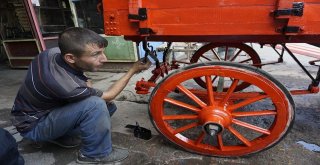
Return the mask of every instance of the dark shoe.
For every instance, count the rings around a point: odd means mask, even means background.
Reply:
[[[78,154],[77,163],[84,164],[90,164],[107,163],[112,163],[119,162],[127,158],[129,154],[129,153],[126,149],[114,148],[113,148],[112,152],[108,155],[104,157],[98,158],[92,158],[85,156],[81,153],[79,152]]]
[[[30,143],[31,147],[37,149],[41,149],[43,146],[43,142],[41,142],[31,141]]]
[[[81,140],[80,138],[75,136],[76,137],[68,136],[63,136],[57,139],[48,141],[49,142],[57,145],[64,148],[73,148],[79,146],[81,144]]]

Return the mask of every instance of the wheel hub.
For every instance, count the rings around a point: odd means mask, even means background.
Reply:
[[[202,124],[203,128],[203,129],[208,135],[213,136],[221,132],[222,132],[223,129],[228,127],[231,123],[232,118],[230,114],[226,111],[221,108],[223,107],[215,107],[211,106],[202,110],[199,114],[200,123]]]

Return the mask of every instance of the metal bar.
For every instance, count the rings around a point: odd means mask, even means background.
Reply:
[[[317,73],[317,75],[314,82],[313,81],[312,85],[317,87],[318,85],[319,87],[320,79],[320,66]]]
[[[159,68],[160,67],[160,63],[158,59],[154,53],[156,52],[154,51],[149,49],[148,46],[147,41],[145,40],[141,43],[143,44],[143,48],[145,52],[145,61],[144,61],[146,64],[147,60],[147,56],[150,56],[156,63],[156,68]]]
[[[281,53],[278,52],[278,50],[276,50],[276,45],[271,45],[271,46],[274,50],[279,56],[278,60],[279,64],[281,62],[283,62],[284,48],[281,49]]]
[[[69,2],[70,7],[71,11],[71,12],[73,16],[72,20],[74,21],[75,27],[79,27],[79,23],[77,17],[78,19],[77,11],[76,13],[76,8],[74,2],[72,0],[68,0]]]
[[[194,49],[173,49],[175,48],[171,49],[171,52],[193,52],[196,50]],[[156,48],[157,53],[158,52],[164,51],[167,49],[165,48]]]
[[[34,33],[36,39],[39,41],[41,50],[42,51],[46,49],[46,47],[42,34],[40,30],[40,27],[38,22],[37,17],[34,10],[31,0],[23,0],[25,7],[27,11],[28,17],[30,21],[31,26]]]
[[[168,42],[167,45],[168,46],[164,49],[163,56],[163,62],[166,62],[167,57],[170,51],[170,48],[172,44],[172,42]]]
[[[286,46],[285,44],[281,44],[284,49],[285,47],[285,49],[289,54],[297,63],[307,75],[311,78],[312,82],[312,84],[315,83],[316,80],[315,79],[309,72],[301,63],[295,56]]]
[[[190,64],[192,63],[184,61],[174,60],[173,62],[185,64]]]
[[[298,95],[313,94],[318,92],[313,92],[309,90],[291,90],[290,93],[292,95]]]

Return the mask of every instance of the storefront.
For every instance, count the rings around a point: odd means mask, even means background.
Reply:
[[[131,62],[137,60],[137,53],[135,44],[128,41],[124,41],[122,37],[108,37],[104,35],[103,17],[101,0],[0,0],[0,9],[1,22],[0,27],[2,54],[5,53],[11,67],[14,68],[25,68],[36,55],[43,50],[57,46],[58,34],[68,27],[82,27],[90,29],[106,37],[110,46],[106,49],[106,53],[111,62]]]

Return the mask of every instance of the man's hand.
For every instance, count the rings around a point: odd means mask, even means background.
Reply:
[[[86,83],[88,87],[91,87],[92,89],[92,83],[91,79],[88,79]]]
[[[151,63],[148,59],[146,63],[143,63],[144,59],[140,59],[139,61],[135,62],[130,70],[134,73],[137,73],[143,70],[144,70],[148,69],[151,65]]]
[[[148,59],[146,63],[141,62],[144,60],[142,59],[138,60],[140,61],[135,62],[128,72],[115,82],[109,89],[102,93],[104,94],[101,96],[104,100],[109,101],[113,100],[125,87],[129,81],[132,76],[136,73],[147,69],[151,66],[151,63]]]

